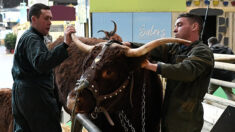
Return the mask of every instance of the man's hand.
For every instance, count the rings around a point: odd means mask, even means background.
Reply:
[[[147,66],[150,62],[146,59],[142,62],[141,67],[141,68],[148,69],[146,68]]]
[[[71,45],[70,44],[72,41],[71,34],[76,32],[74,27],[73,26],[69,26],[65,29],[64,34],[64,41],[67,45]]]
[[[142,68],[156,72],[157,68],[157,64],[152,64],[154,63],[148,62],[150,61],[146,59],[146,60],[142,62],[141,67]]]

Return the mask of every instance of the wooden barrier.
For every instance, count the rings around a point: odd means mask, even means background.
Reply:
[[[215,64],[214,68],[219,69],[227,70],[232,71],[234,71],[235,73],[235,64],[226,63],[222,62],[215,62]]]
[[[235,102],[230,100],[225,99],[220,97],[214,96],[210,94],[206,94],[204,97],[204,101],[202,102],[209,104],[210,104],[217,107],[223,109],[227,109],[225,108],[229,105],[235,107]]]
[[[220,117],[228,105],[235,107],[235,102],[230,100],[224,99],[210,94],[206,94],[203,101],[204,117],[204,123],[203,128],[201,132],[210,132],[212,128]],[[214,68],[217,69],[219,69],[233,71],[235,72],[235,64],[230,64],[235,62],[235,55],[219,54],[214,54],[215,60],[215,64]],[[220,80],[211,78],[210,83],[216,84],[217,85],[224,86],[232,88],[235,88],[235,83]]]
[[[204,114],[204,123],[203,128],[201,132],[210,132],[212,128],[220,117],[224,111],[229,105],[235,107],[235,102],[230,100],[225,99],[215,96],[208,94],[206,94],[204,98],[203,104]]]
[[[215,60],[215,64],[214,68],[217,69],[227,70],[235,72],[235,64],[227,63],[225,62],[235,62],[235,55],[221,54],[214,54]],[[222,86],[233,88],[235,88],[235,83],[230,82],[226,81],[219,80],[217,79],[213,79],[213,77],[210,81],[211,83]],[[217,60],[222,61],[226,61],[224,62],[217,62]]]
[[[235,62],[235,55],[225,54],[218,54],[214,53],[214,55],[215,61],[226,62]]]
[[[230,82],[226,81],[224,81],[216,79],[211,78],[210,81],[211,83],[222,86],[233,88],[235,88],[235,83]]]

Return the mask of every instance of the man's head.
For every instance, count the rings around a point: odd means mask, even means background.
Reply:
[[[42,34],[45,35],[47,35],[50,29],[51,21],[52,17],[52,13],[51,12],[50,7],[47,6],[43,4],[39,3],[38,4],[34,4],[29,10],[29,20],[32,26],[33,27]]]
[[[187,13],[185,14],[180,14],[177,19],[175,23],[174,33],[176,38],[180,38],[188,40],[193,41],[199,40],[200,34],[202,30],[202,24],[203,22],[200,16],[195,15]]]
[[[211,37],[208,39],[208,43],[209,47],[213,45],[213,44],[217,44],[218,43],[218,39],[215,37]]]

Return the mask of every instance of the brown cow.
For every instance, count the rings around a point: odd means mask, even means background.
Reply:
[[[9,88],[1,88],[0,91],[0,132],[12,132],[13,130],[12,131],[13,125],[13,120],[11,102],[12,98],[11,100],[12,90]]]
[[[90,38],[79,38],[73,37],[75,42],[68,49],[69,56],[62,64],[55,68],[55,79],[60,93],[62,93],[62,97],[61,102],[65,102],[67,100],[71,110],[75,101],[74,95],[76,94],[75,88],[78,80],[82,82],[86,79],[89,83],[89,86],[79,91],[78,105],[75,111],[82,113],[86,113],[91,120],[103,131],[117,131],[117,132],[129,130],[139,131],[143,129],[146,131],[159,131],[160,113],[161,115],[162,92],[161,83],[158,77],[155,73],[141,69],[140,70],[140,65],[146,57],[145,54],[155,47],[156,44],[176,41],[175,39],[165,40],[165,39],[152,42],[147,45],[140,48],[131,50],[128,47],[120,45],[116,42],[113,44],[102,39]],[[57,41],[49,45],[49,48],[55,47],[58,43],[64,41],[60,37]],[[78,46],[79,40],[88,45]],[[182,42],[182,40],[177,40],[178,42]]]
[[[115,43],[109,42],[103,42],[104,40],[92,38],[79,38],[73,37],[74,43],[68,49],[70,57],[65,60],[61,65],[55,68],[56,83],[63,96],[63,100],[66,100],[69,93],[68,101],[68,107],[72,110],[74,105],[75,99],[78,105],[74,111],[81,113],[85,113],[102,131],[113,131],[117,132],[130,130],[141,131],[143,128],[146,131],[159,131],[160,117],[161,113],[162,93],[161,81],[155,73],[141,69],[140,66],[144,59],[146,59],[146,54],[157,45],[169,42],[186,42],[179,39],[164,39],[151,42],[148,44],[137,49],[131,49],[128,47],[121,45],[116,42]],[[74,90],[76,83],[82,85],[83,81],[88,81],[89,85],[81,90]],[[78,91],[79,98],[76,100],[75,97]],[[76,45],[80,45],[77,48]]]

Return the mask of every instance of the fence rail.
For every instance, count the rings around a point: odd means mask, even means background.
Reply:
[[[235,64],[230,64],[234,62],[235,62],[235,55],[219,54],[214,54],[215,60],[215,64],[214,68],[217,69],[227,70],[235,72]],[[214,84],[228,87],[233,88],[235,88],[235,83],[224,81],[216,79],[213,79],[213,78],[209,81]],[[222,62],[217,62],[219,61],[224,61]]]
[[[229,63],[234,62],[235,62],[235,55],[225,54],[218,54],[214,53],[215,61],[226,62],[231,62]]]
[[[203,101],[204,115],[204,124],[202,132],[207,132],[211,131],[212,128],[220,117],[221,115],[228,105],[235,107],[235,102],[230,100],[225,99],[215,96],[208,94],[206,94]],[[235,72],[235,64],[231,64],[234,63],[235,63],[235,55],[219,54],[214,54],[215,60],[215,64],[214,68],[217,69],[227,70]],[[210,83],[231,88],[235,88],[235,83],[220,80],[211,78]]]

